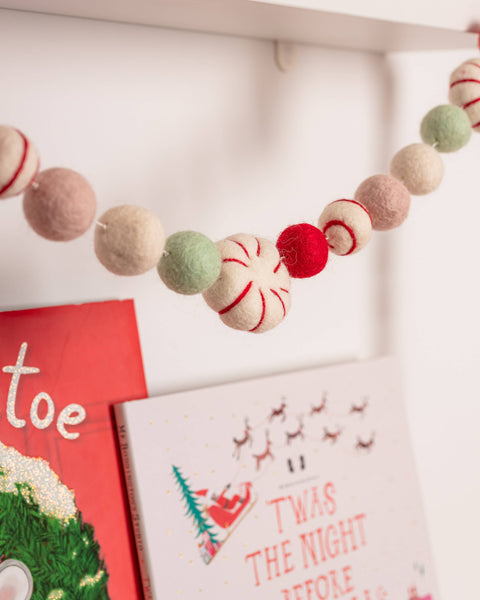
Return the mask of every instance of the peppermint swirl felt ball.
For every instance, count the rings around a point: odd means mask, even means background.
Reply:
[[[36,149],[26,136],[18,130],[11,127],[4,126],[0,126],[0,198],[8,198],[22,193],[32,182],[39,168],[39,160]]]
[[[221,320],[228,326],[240,330],[261,333],[270,330],[282,321],[290,308],[290,277],[275,245],[266,239],[246,234],[236,234],[216,243],[222,259],[222,265],[220,275],[216,281],[203,295],[207,304],[220,315]]]
[[[94,220],[96,209],[96,199],[94,191],[86,179],[80,174],[72,170],[63,168],[53,168],[40,172],[36,177],[35,186],[31,186],[24,194],[23,203],[23,209],[26,220],[35,232],[46,239],[54,241],[70,241],[84,234],[89,228]]]
[[[95,229],[94,242],[95,254],[102,265],[114,274],[128,276],[139,275],[155,267],[161,258],[165,243],[165,236],[163,227],[157,216],[146,208],[134,205],[120,205],[107,210],[100,218]]]
[[[471,127],[476,131],[480,131],[480,58],[474,58],[464,62],[458,68],[454,70],[450,77],[449,100],[451,104],[458,106],[465,110],[471,123]]]
[[[453,152],[458,150],[467,144],[471,136],[471,125],[467,114],[461,107],[450,105],[441,105],[432,109],[426,114],[421,123],[420,131],[421,137],[424,143],[435,147],[436,151],[441,152]]]
[[[277,241],[276,245],[282,259],[291,277],[298,278],[306,278],[314,276],[324,269],[328,260],[328,244],[324,234],[320,229],[307,223],[302,223],[287,227],[280,235]]]
[[[215,282],[220,273],[222,262],[219,250],[209,238],[199,232],[191,231],[182,231],[169,236],[166,241],[164,252],[157,266],[158,274],[167,287],[180,294],[192,295],[205,291]]]
[[[402,224],[408,215],[410,204],[410,194],[406,187],[397,179],[390,175],[379,174],[370,177],[363,181],[357,189],[354,195],[354,200],[365,206],[368,211],[372,221],[373,229],[383,231],[395,228]]]
[[[390,165],[390,173],[395,177],[401,181],[412,195],[423,195],[431,193],[440,185],[444,172],[443,162],[438,152],[429,145],[420,143],[415,143],[401,149],[393,158]]]
[[[357,252],[364,248],[370,239],[372,231],[372,224],[370,216],[366,208],[362,205],[352,200],[342,199],[331,203],[325,208],[320,217],[318,222],[318,226],[323,232],[326,238],[330,251],[337,255],[349,255]]]

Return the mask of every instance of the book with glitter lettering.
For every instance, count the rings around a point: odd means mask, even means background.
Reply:
[[[115,409],[146,599],[162,598],[257,600],[438,600],[437,592],[405,414],[395,362],[389,358],[311,370],[118,404]]]
[[[128,300],[42,308],[0,313],[0,540],[0,599],[20,600],[133,600],[142,596],[113,419],[112,406],[116,402],[143,397],[147,394],[133,302]]]

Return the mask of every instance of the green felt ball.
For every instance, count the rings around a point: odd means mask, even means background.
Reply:
[[[219,276],[222,263],[220,253],[215,244],[203,234],[193,231],[182,231],[169,236],[166,241],[164,253],[157,266],[158,273],[166,286],[178,293],[189,295],[203,292],[211,286]]]
[[[462,108],[452,105],[441,105],[432,109],[426,114],[421,123],[420,132],[422,139],[425,144],[432,145],[436,144],[435,149],[440,152],[453,152],[463,147],[469,141],[471,134],[471,123],[466,113]]]

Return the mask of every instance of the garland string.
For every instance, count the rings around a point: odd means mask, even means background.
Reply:
[[[178,293],[189,295],[201,293],[208,306],[217,312],[224,323],[234,329],[260,333],[272,329],[286,317],[291,305],[291,279],[313,277],[325,269],[330,255],[347,256],[359,252],[368,244],[373,230],[386,231],[400,226],[408,216],[412,196],[429,194],[440,186],[444,171],[441,154],[457,151],[466,145],[473,131],[480,132],[480,58],[464,61],[450,76],[449,104],[438,105],[425,115],[420,126],[421,142],[415,142],[399,150],[391,160],[389,173],[373,175],[360,184],[352,199],[339,199],[327,205],[315,225],[303,222],[289,226],[280,233],[276,242],[240,232],[215,243],[201,233],[194,231],[181,231],[166,237],[161,222],[153,212],[137,205],[114,206],[96,220],[96,198],[92,187],[83,176],[73,170],[55,167],[40,172],[37,149],[24,134],[13,127],[0,126],[0,199],[23,194],[23,209],[26,220],[36,233],[49,240],[68,241],[81,236],[94,224],[94,251],[101,264],[110,271],[121,276],[140,275],[155,267],[165,286]]]

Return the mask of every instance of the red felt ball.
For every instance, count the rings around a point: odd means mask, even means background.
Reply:
[[[298,278],[306,278],[314,276],[324,269],[328,259],[329,247],[325,236],[320,229],[312,225],[304,223],[287,227],[280,235],[277,241],[276,245],[282,259],[291,277]]]

